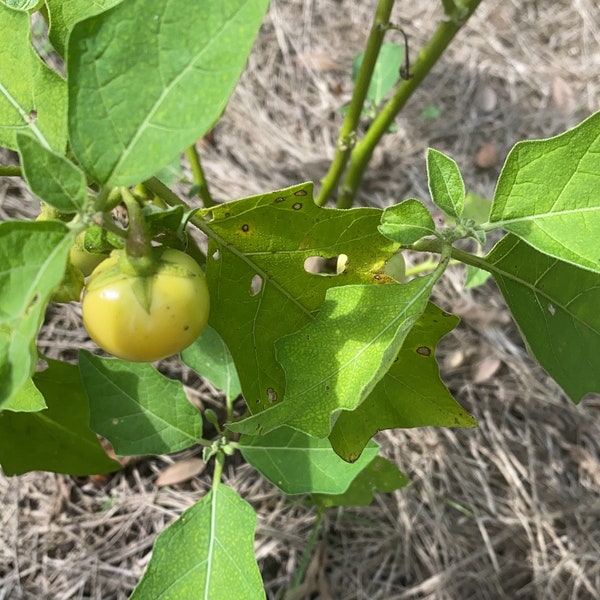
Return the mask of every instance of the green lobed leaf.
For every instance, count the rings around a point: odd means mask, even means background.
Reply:
[[[311,322],[323,303],[328,289],[347,284],[362,284],[394,281],[383,273],[386,260],[395,253],[397,246],[376,232],[382,211],[374,208],[361,208],[346,210],[320,208],[313,203],[311,183],[303,185],[214,207],[207,214],[206,230],[209,236],[206,273],[211,295],[210,323],[220,334],[233,356],[246,402],[253,413],[262,410],[283,399],[285,392],[285,373],[275,357],[275,341]],[[332,259],[344,253],[348,258],[345,268],[339,275],[326,276],[307,272],[304,267],[306,259],[317,256]]]
[[[447,215],[456,219],[460,218],[463,212],[465,200],[465,187],[463,179],[457,164],[453,159],[436,150],[429,148],[427,155],[427,163],[428,183],[431,196],[433,203]]]
[[[360,472],[343,494],[335,495],[315,494],[311,497],[315,504],[323,509],[338,506],[368,506],[373,502],[375,490],[382,493],[389,493],[406,486],[409,482],[408,478],[402,473],[394,463],[378,455]]]
[[[57,154],[43,145],[38,140],[27,133],[17,133],[17,141],[23,173],[31,191],[40,199],[62,212],[67,214],[81,211],[87,199],[87,183],[84,173],[67,158]]]
[[[287,389],[284,401],[245,420],[227,425],[233,430],[251,435],[264,434],[284,423],[316,437],[327,437],[340,411],[352,411],[365,399],[389,369],[410,330],[423,312],[436,279],[430,274],[404,284],[344,286],[328,290],[324,304],[314,320],[298,331],[276,342],[277,357],[286,372]]]
[[[241,451],[245,459],[267,479],[285,493],[290,495],[307,493],[340,494],[344,493],[355,478],[377,455],[379,446],[373,442],[369,443],[359,460],[351,464],[341,459],[333,450],[328,440],[316,438],[287,427],[281,427],[263,436],[243,436],[240,440]]]
[[[60,55],[64,57],[66,53],[66,45],[69,34],[76,23],[87,18],[98,14],[104,12],[123,1],[121,0],[95,0],[91,3],[90,0],[46,0],[46,4],[49,15],[49,39],[53,47]]]
[[[186,598],[198,600],[257,600],[265,597],[261,577],[254,555],[254,533],[256,525],[256,516],[251,506],[239,497],[235,491],[217,482],[204,498],[187,510],[171,525],[157,537],[150,562],[142,579],[131,596],[130,600],[180,600]]]
[[[531,353],[557,382],[574,402],[579,402],[587,393],[600,391],[600,275],[558,260],[540,252],[509,233],[497,243],[487,257],[492,274],[502,293]]]
[[[27,379],[25,383],[18,392],[11,397],[9,401],[2,405],[2,410],[9,410],[15,412],[35,412],[47,408],[44,398],[42,394],[35,385],[32,379]]]
[[[403,46],[391,43],[384,43],[381,47],[373,72],[366,98],[373,103],[373,105],[378,106],[400,78],[400,70],[404,55],[404,50]],[[360,52],[353,61],[353,71],[352,78],[355,83],[364,58],[364,52]]]
[[[89,429],[89,409],[77,367],[63,362],[46,359],[49,368],[34,375],[33,382],[47,401],[47,409],[38,412],[16,413],[5,411],[0,412],[0,463],[5,474],[11,476],[35,470],[41,470],[80,476],[113,471],[120,468],[120,464],[108,458],[95,434]]]
[[[434,221],[426,207],[419,200],[413,199],[408,199],[398,204],[391,206],[385,209],[381,217],[381,224],[377,227],[381,234],[402,245],[409,245],[426,236],[436,235],[436,231]]]
[[[30,42],[30,17],[28,13],[9,9],[4,4],[0,4],[0,145],[12,149],[17,150],[16,136],[18,132],[28,131],[44,146],[60,153],[64,153],[67,137],[66,108],[67,94],[66,83],[58,74],[47,66],[36,53]]]
[[[600,272],[600,159],[600,111],[571,130],[550,139],[519,142],[509,153],[497,184],[490,217],[490,227],[502,228],[516,235],[541,252],[586,269]]]
[[[221,114],[243,69],[269,0],[223,0],[219,2],[190,2],[186,0],[129,0],[106,12],[77,23],[69,36],[67,55],[69,91],[69,132],[74,155],[96,181],[113,185],[128,185],[147,179],[168,163],[210,129]]]
[[[33,374],[37,360],[35,338],[42,323],[46,307],[56,286],[61,282],[66,266],[68,254],[74,239],[65,225],[59,222],[6,221],[0,224],[0,383],[0,411],[19,392]]]
[[[432,303],[428,303],[423,315],[407,335],[401,349],[389,370],[373,391],[356,410],[341,413],[333,428],[329,438],[334,449],[344,460],[355,460],[360,454],[370,438],[379,431],[385,429],[431,426],[448,427],[474,427],[477,423],[454,399],[440,378],[438,366],[435,357],[435,348],[441,338],[457,326],[458,318],[443,311]]]
[[[191,405],[180,382],[168,379],[148,363],[136,363],[110,358],[101,358],[81,349],[79,356],[79,368],[90,405],[91,416],[90,423],[92,429],[110,441],[117,455],[123,456],[130,455],[161,454],[179,451],[197,443],[202,435],[202,420],[198,410]]]
[[[185,364],[211,383],[215,388],[224,392],[231,401],[241,394],[241,388],[233,359],[229,350],[220,336],[213,327],[207,326],[197,340],[190,346],[181,352],[181,359]]]

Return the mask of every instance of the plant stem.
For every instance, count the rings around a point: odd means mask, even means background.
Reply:
[[[469,0],[464,3],[462,19],[453,19],[447,16],[440,23],[427,44],[420,52],[414,65],[411,70],[412,77],[401,82],[393,95],[374,120],[362,140],[356,144],[351,153],[350,161],[337,204],[338,208],[348,208],[352,206],[359,185],[376,146],[392,124],[397,115],[442,55],[445,50],[482,0]]]
[[[216,204],[212,197],[209,189],[195,144],[186,149],[185,153],[191,167],[194,181],[198,188],[198,193],[203,203],[204,207],[208,208]]]
[[[21,177],[22,175],[22,170],[20,166],[12,166],[0,165],[0,176]]]
[[[318,510],[316,518],[312,528],[311,534],[305,548],[298,568],[289,589],[289,600],[296,600],[296,591],[302,582],[320,532],[320,527],[323,519],[324,511],[322,508],[318,508]]]
[[[453,247],[451,248],[451,257],[458,262],[476,267],[491,273],[495,271],[493,267],[484,257],[480,257]],[[444,243],[438,239],[421,239],[415,243],[409,248],[412,250],[421,252],[442,253]]]
[[[349,107],[338,136],[336,151],[328,172],[323,179],[320,191],[315,201],[317,205],[323,206],[337,187],[352,153],[356,138],[356,133],[363,107],[383,40],[389,24],[389,20],[395,0],[379,0],[366,46],[363,60],[358,75]]]

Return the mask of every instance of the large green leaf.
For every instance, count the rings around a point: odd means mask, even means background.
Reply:
[[[329,290],[322,308],[315,319],[303,328],[276,343],[277,356],[286,373],[287,388],[284,401],[245,420],[229,425],[233,430],[252,435],[263,434],[284,423],[316,437],[327,437],[340,411],[354,410],[368,395],[389,369],[398,353],[408,333],[425,309],[435,278],[430,275],[403,284],[343,286]]]
[[[186,0],[129,0],[106,12],[77,23],[69,36],[67,55],[69,91],[69,132],[73,151],[82,165],[98,182],[125,185],[138,182],[153,175],[209,129],[221,114],[244,66],[268,4],[268,0],[223,0],[219,2],[190,2]]]
[[[252,508],[231,489],[217,482],[208,494],[199,502],[187,510],[156,539],[152,556],[146,572],[130,598],[134,600],[180,600],[184,599],[205,600],[259,600],[265,597],[260,574],[254,555],[254,533],[256,525],[256,517]]]
[[[39,198],[64,213],[73,213],[81,211],[87,198],[87,185],[85,175],[79,168],[66,158],[51,151],[29,134],[17,133],[17,140],[24,176],[32,192]]]
[[[381,456],[377,456],[362,470],[352,482],[347,490],[342,494],[333,495],[315,494],[312,497],[313,502],[322,508],[327,508],[337,506],[367,506],[371,504],[374,498],[374,492],[389,493],[405,486],[409,483],[408,479],[398,468],[395,464]]]
[[[245,459],[267,479],[287,494],[303,494],[307,493],[340,494],[345,492],[353,480],[377,455],[380,446],[371,441],[359,460],[352,464],[344,461],[334,452],[328,440],[316,438],[287,427],[281,427],[263,436],[242,436],[240,441],[241,451]]]
[[[538,250],[559,259],[600,273],[600,254],[599,250],[600,228],[600,111],[575,128],[551,139],[519,142],[509,153],[498,182],[487,229],[500,227],[516,235]]]
[[[440,339],[456,326],[458,318],[443,311],[433,304],[429,303],[423,315],[408,334],[396,359],[389,370],[373,391],[356,410],[342,412],[335,424],[329,438],[335,451],[346,460],[354,460],[362,451],[369,439],[379,430],[397,428],[407,428],[423,426],[458,427],[473,427],[477,423],[454,399],[439,376],[439,371],[435,356],[435,348]]]
[[[94,433],[89,429],[89,409],[77,367],[69,364],[47,359],[48,369],[35,374],[33,381],[46,399],[48,408],[39,412],[15,413],[7,411],[0,412],[0,463],[6,475],[16,475],[35,470],[43,470],[80,476],[117,470],[121,466],[107,456]]]
[[[212,327],[207,326],[199,338],[190,346],[181,352],[181,359],[185,364],[210,382],[215,388],[223,391],[228,399],[234,400],[241,392],[241,388],[233,359],[229,350],[220,336]]]
[[[49,39],[54,48],[61,56],[65,56],[66,47],[68,36],[73,27],[77,22],[105,11],[122,2],[122,0],[45,0],[49,15]]]
[[[316,207],[312,199],[312,185],[304,184],[281,191],[225,204],[211,209],[205,229],[210,238],[207,262],[207,278],[211,294],[211,309],[210,322],[225,341],[235,361],[245,398],[252,412],[260,411],[283,399],[285,391],[285,374],[275,357],[275,341],[311,322],[323,303],[328,289],[347,284],[385,283],[393,281],[383,273],[386,259],[393,255],[398,246],[376,232],[382,211],[372,208],[341,210]],[[304,266],[307,259],[316,256],[330,258],[345,254],[348,258],[344,273],[328,276],[307,272]]]
[[[17,150],[16,135],[19,131],[28,131],[44,146],[63,153],[66,143],[66,109],[67,91],[65,81],[42,61],[33,48],[30,42],[30,16],[25,12],[20,12],[7,8],[4,4],[0,4],[0,145]]]
[[[66,226],[59,222],[4,221],[0,226],[0,410],[24,386],[34,371],[37,359],[35,339],[42,322],[46,307],[54,289],[60,282],[65,271],[68,255],[73,239]]]
[[[490,269],[526,342],[530,352],[560,385],[573,401],[577,402],[587,393],[600,391],[600,275],[558,260],[542,253],[510,234],[501,239],[486,258],[490,264]]]
[[[148,363],[136,363],[96,356],[82,350],[79,355],[79,366],[90,405],[92,429],[110,441],[117,455],[160,454],[179,451],[197,443],[202,435],[202,420],[199,413],[189,402],[180,382],[166,378]]]

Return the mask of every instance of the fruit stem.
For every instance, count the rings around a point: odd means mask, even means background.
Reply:
[[[127,258],[131,265],[140,276],[146,276],[150,274],[154,271],[155,262],[152,255],[151,239],[145,219],[138,201],[130,191],[124,187],[120,187],[120,192],[127,209],[129,221],[128,233],[125,247]]]

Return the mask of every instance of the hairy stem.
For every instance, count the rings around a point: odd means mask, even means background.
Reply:
[[[358,75],[349,107],[339,133],[335,154],[328,172],[323,179],[320,191],[315,201],[319,206],[323,206],[334,192],[337,187],[352,153],[356,138],[356,133],[363,107],[386,30],[389,26],[389,20],[395,0],[379,0],[374,19],[368,39],[362,64]]]
[[[204,173],[196,146],[193,145],[186,149],[186,156],[190,164],[192,171],[194,182],[198,188],[198,194],[203,203],[204,207],[208,208],[216,204],[210,192]]]
[[[416,61],[411,70],[411,77],[401,82],[393,95],[385,105],[372,123],[362,140],[356,144],[351,153],[350,161],[337,203],[338,208],[348,208],[352,206],[356,193],[375,148],[383,136],[392,124],[395,118],[438,60],[459,31],[478,6],[482,0],[467,0],[463,5],[460,19],[447,16],[440,23],[427,44],[419,53]]]

